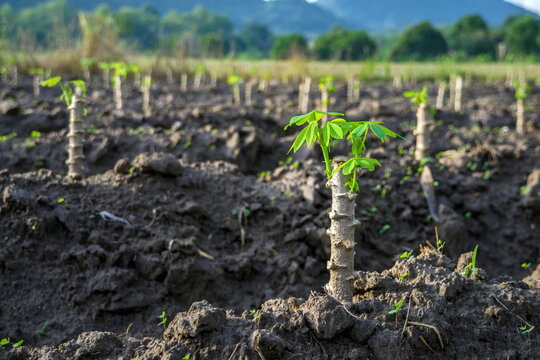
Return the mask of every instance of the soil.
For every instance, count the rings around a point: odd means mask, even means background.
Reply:
[[[77,182],[66,177],[67,111],[57,99],[58,89],[44,89],[39,97],[32,96],[31,79],[23,78],[18,87],[0,86],[0,135],[17,134],[0,142],[0,337],[25,343],[16,349],[10,344],[0,347],[0,359],[273,359],[540,359],[540,234],[540,90],[535,87],[528,101],[529,134],[523,138],[514,133],[514,91],[499,84],[467,84],[461,113],[445,109],[436,113],[430,167],[433,174],[440,221],[433,222],[418,179],[424,165],[414,161],[414,107],[400,95],[402,91],[384,83],[364,85],[359,103],[347,104],[344,84],[338,86],[331,109],[345,113],[349,119],[378,119],[405,137],[384,144],[371,140],[367,155],[381,160],[383,167],[361,177],[356,216],[363,222],[357,233],[355,298],[353,304],[343,305],[320,292],[327,281],[329,190],[325,187],[321,160],[315,152],[300,152],[287,160],[287,152],[295,135],[294,130],[283,131],[284,124],[296,113],[297,84],[272,84],[266,92],[255,92],[252,107],[232,106],[232,91],[224,84],[185,93],[159,80],[152,89],[154,115],[142,116],[141,93],[130,84],[125,86],[125,113],[115,113],[112,94],[97,83],[89,84],[87,139],[85,145],[87,177]],[[472,276],[463,274],[476,244],[478,271]],[[445,248],[437,251],[435,225]],[[400,300],[404,302],[397,314],[388,314]],[[402,259],[399,255],[412,249],[414,258]],[[163,310],[169,321],[158,326]]]

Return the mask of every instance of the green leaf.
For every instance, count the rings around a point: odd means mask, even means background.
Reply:
[[[56,76],[56,77],[46,80],[41,83],[41,86],[46,87],[53,87],[59,83],[62,79],[60,76]]]
[[[386,134],[380,125],[379,125],[371,123],[369,125],[372,131],[381,141],[382,142],[384,142],[386,138]]]
[[[357,165],[362,168],[367,169],[370,171],[374,171],[375,170],[375,166],[370,162],[365,160],[366,159],[356,159],[356,165]]]
[[[403,91],[403,96],[407,98],[411,98],[417,95],[418,92],[412,91],[405,91],[404,93]]]
[[[316,110],[315,112],[322,115],[339,116],[344,116],[344,114],[343,113],[331,112],[324,112]]]
[[[343,139],[344,133],[342,129],[339,125],[330,122],[330,123],[325,124],[329,127],[331,136],[336,139]]]
[[[318,127],[316,122],[313,122],[315,123],[311,123],[308,127],[308,130],[306,138],[306,143],[308,147],[316,140],[316,138]]]
[[[323,142],[324,146],[329,147],[330,142],[331,138],[331,123],[326,123],[323,128],[322,132],[323,138]]]
[[[297,152],[300,147],[302,146],[306,139],[307,133],[309,129],[309,125],[308,127],[306,127],[300,132],[295,140],[292,145],[288,152],[290,153],[291,149],[292,150],[295,152]]]
[[[385,134],[393,138],[401,137],[396,133],[387,128],[380,125],[376,125],[381,128]]]
[[[352,158],[354,159],[350,159],[344,164],[343,169],[343,174],[345,175],[349,175],[353,172],[356,167],[356,159]]]
[[[314,114],[314,110],[310,112],[305,114],[299,115],[293,117],[289,120],[289,124],[284,128],[285,130],[291,126],[294,125],[300,126],[309,121],[309,117],[313,116],[313,118],[315,118]]]
[[[366,124],[365,124],[358,126],[358,127],[350,133],[351,137],[360,137],[367,131],[368,127],[368,125]]]

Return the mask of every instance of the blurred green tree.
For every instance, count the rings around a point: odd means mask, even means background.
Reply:
[[[448,36],[448,42],[450,49],[456,52],[458,57],[468,58],[481,56],[493,61],[496,56],[496,41],[492,38],[488,25],[480,15],[469,15],[462,18],[449,29]]]
[[[398,41],[390,54],[391,60],[403,61],[404,60],[419,61],[428,60],[447,54],[448,50],[447,42],[441,32],[433,27],[429,22],[425,21],[421,23],[407,28],[401,35]]]
[[[276,37],[271,50],[271,54],[272,58],[277,59],[286,59],[294,57],[306,57],[308,53],[308,47],[307,42],[305,38],[302,34],[289,34],[287,35],[283,35]]]
[[[508,18],[502,28],[504,41],[509,53],[517,56],[538,55],[540,54],[540,20],[528,15],[522,15],[520,16],[513,16]]]

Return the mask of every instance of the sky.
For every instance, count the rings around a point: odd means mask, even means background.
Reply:
[[[540,13],[540,0],[508,0],[508,2],[511,2],[525,7],[538,13]]]
[[[528,9],[540,14],[540,0],[505,0],[507,1],[528,8]],[[315,2],[318,0],[307,0],[305,1],[311,2]]]

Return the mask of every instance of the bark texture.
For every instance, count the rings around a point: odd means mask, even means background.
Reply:
[[[461,111],[462,93],[463,82],[463,78],[460,76],[456,77],[455,90],[454,109],[457,113],[457,111]]]
[[[429,141],[428,116],[428,108],[426,104],[422,104],[418,106],[417,115],[417,123],[415,132],[416,138],[416,144],[415,159],[420,162],[429,152]]]
[[[84,160],[85,158],[83,152],[84,132],[83,117],[84,101],[81,95],[81,89],[77,87],[73,96],[72,97],[71,105],[69,108],[70,114],[68,138],[68,159],[66,163],[68,166],[68,176],[74,179],[81,179],[84,175]]]
[[[145,77],[143,91],[143,108],[144,116],[147,117],[151,116],[150,99],[150,95],[151,85],[152,81],[150,76],[146,75]]]
[[[525,112],[525,104],[523,99],[518,99],[517,101],[516,122],[516,130],[518,134],[522,135],[526,134]]]
[[[444,107],[444,101],[447,84],[443,82],[442,81],[439,85],[437,97],[436,102],[436,109],[440,110],[441,109]]]
[[[331,225],[327,232],[331,242],[331,255],[327,265],[330,275],[329,283],[325,287],[327,293],[342,302],[351,302],[353,294],[353,283],[355,276],[354,265],[355,245],[354,234],[355,228],[359,226],[360,222],[355,219],[355,207],[357,194],[351,193],[345,185],[347,178],[340,170],[327,182],[326,186],[332,189],[332,208],[329,214]],[[334,169],[339,165],[336,161],[333,165]]]

